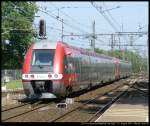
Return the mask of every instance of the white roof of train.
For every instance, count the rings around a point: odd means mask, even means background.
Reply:
[[[57,42],[56,42],[49,40],[40,40],[36,42],[35,41],[33,49],[56,49]]]

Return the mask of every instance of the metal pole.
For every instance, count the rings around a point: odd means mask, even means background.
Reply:
[[[123,60],[125,60],[125,47],[123,50]]]
[[[123,22],[122,24],[122,33],[123,31]]]
[[[92,49],[94,53],[95,51],[95,21],[93,21],[93,36],[92,45]]]
[[[119,51],[121,49],[120,46],[121,45],[120,40],[120,34],[118,34],[119,40]]]
[[[63,27],[64,29],[63,24],[63,18],[62,20],[62,34],[61,39],[62,37],[62,43],[63,41]]]
[[[147,38],[147,40],[148,51],[147,54],[148,52],[147,63],[147,69],[148,79],[149,81],[149,42]],[[148,33],[148,37],[149,39],[149,35]]]
[[[113,55],[113,34],[111,34],[111,45],[112,57]]]
[[[58,9],[58,19],[59,17],[59,7]]]

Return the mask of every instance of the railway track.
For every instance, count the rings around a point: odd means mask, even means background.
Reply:
[[[92,116],[86,121],[89,122],[93,122],[100,116],[114,103],[121,97],[126,94],[129,89],[134,86],[134,85],[136,81],[136,80],[137,79],[133,80],[133,83],[132,81],[130,86],[129,84],[129,86],[125,91],[121,92],[116,92],[118,93],[114,95],[116,96],[112,96],[114,97],[109,101],[107,102],[109,103],[107,103],[101,108]]]
[[[110,91],[112,92],[108,92],[102,95],[99,95],[92,99],[79,106],[68,112],[67,112],[64,114],[52,120],[49,121],[52,122],[92,122],[106,110],[116,101],[123,95],[126,93],[129,88],[133,86],[133,85],[130,85],[126,90],[122,92],[122,91],[117,92],[119,88],[123,87],[122,86],[122,85],[117,87],[114,89]],[[100,104],[96,105],[94,104],[97,102],[101,99],[104,99],[102,98],[106,98],[108,99],[104,102]],[[134,80],[133,84],[135,83],[136,80]],[[82,117],[84,118],[81,118]]]
[[[53,103],[51,103],[51,102],[47,104],[48,103],[44,104],[43,105],[43,101],[39,101],[35,102],[31,103],[32,102],[28,103],[24,103],[26,104],[16,106],[8,109],[2,110],[2,115],[3,113],[2,120],[3,121],[5,121],[18,117],[31,112],[46,106]]]
[[[3,108],[1,112],[4,112],[14,109],[25,106],[25,105],[29,105],[29,103],[24,103],[24,104],[12,106],[7,108],[7,106],[4,110]]]
[[[44,104],[42,103],[38,103],[31,105],[25,105],[24,107],[20,107],[12,110],[3,111],[2,114],[2,121],[5,122],[48,122],[68,121],[76,121],[83,122],[73,117],[74,118],[71,118],[75,120],[68,119],[68,120],[66,119],[71,117],[73,116],[69,116],[70,114],[73,115],[78,115],[75,117],[87,117],[86,119],[83,119],[83,121],[88,122],[87,118],[88,119],[92,118],[92,116],[96,116],[100,114],[96,114],[102,107],[106,106],[106,101],[110,101],[111,98],[112,102],[113,102],[111,95],[110,97],[103,100],[103,99],[106,95],[107,94],[111,94],[113,90],[117,89],[125,84],[127,84],[132,78],[133,77],[127,79],[123,79],[118,82],[115,82],[111,85],[107,85],[101,88],[90,91],[84,94],[77,96],[79,97],[74,97],[75,101],[73,105],[68,105],[68,108],[63,110],[56,108],[56,103],[53,102]],[[95,112],[89,112],[90,111],[94,110],[95,108]],[[90,115],[90,118],[88,117],[84,115]],[[95,106],[97,105],[95,103],[99,104],[99,106]],[[79,116],[78,116],[81,111],[80,116]],[[101,102],[105,102],[103,103],[101,104]],[[97,100],[99,99],[100,101]]]
[[[21,107],[28,105],[32,105],[38,102],[37,100],[32,100],[24,98],[22,99],[18,99],[18,100],[17,104],[9,105],[7,105],[3,107],[1,112],[5,112],[11,110]],[[17,99],[16,98],[16,100],[17,100]]]

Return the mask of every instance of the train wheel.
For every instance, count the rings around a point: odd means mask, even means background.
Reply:
[[[69,97],[71,95],[72,91],[72,87],[70,86],[66,88],[66,96]]]
[[[87,90],[90,90],[92,88],[92,84],[91,82],[88,86]]]

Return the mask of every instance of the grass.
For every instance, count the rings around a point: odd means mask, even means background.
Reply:
[[[6,88],[8,89],[12,89],[23,88],[22,81],[23,80],[11,80],[10,82],[6,83]],[[1,85],[4,86],[4,85],[5,84]]]

